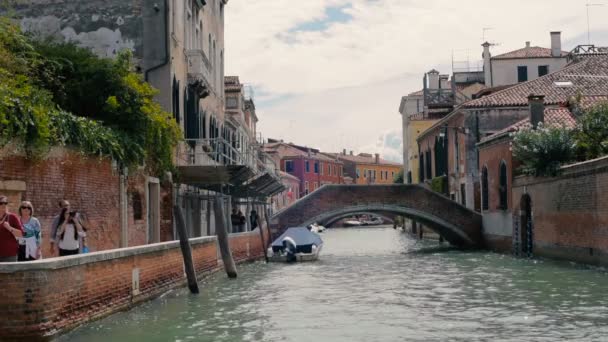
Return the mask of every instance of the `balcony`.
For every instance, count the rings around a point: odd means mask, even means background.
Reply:
[[[424,89],[424,100],[425,106],[428,106],[428,108],[435,108],[452,107],[454,104],[454,97],[453,93],[451,89],[430,89],[426,88],[428,89]]]
[[[193,88],[200,98],[206,98],[212,91],[212,74],[213,72],[211,64],[208,59],[203,50],[186,50],[187,63],[188,83]]]
[[[270,168],[268,164],[259,159],[259,152],[255,147],[251,147],[245,151],[241,151],[228,141],[222,138],[213,139],[188,139],[179,147],[177,155],[177,162],[179,174],[179,182],[184,184],[193,185],[206,189],[225,193],[235,197],[267,197],[284,190],[277,170]]]

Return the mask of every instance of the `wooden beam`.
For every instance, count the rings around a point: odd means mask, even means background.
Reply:
[[[183,257],[188,286],[192,294],[198,294],[199,290],[192,258],[192,255],[187,232],[183,215],[182,211],[180,206],[176,204],[174,207],[174,215],[176,219],[176,226],[180,241],[180,245]]]
[[[223,201],[223,198],[219,197],[214,200],[214,207],[216,232],[221,255],[225,270],[229,278],[237,278],[237,273],[235,263],[230,248],[227,230],[226,218]]]

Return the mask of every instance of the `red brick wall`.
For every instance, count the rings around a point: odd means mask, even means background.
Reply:
[[[553,257],[589,263],[607,265],[608,261],[608,157],[596,160],[582,163],[563,168],[563,172],[559,177],[547,178],[521,177],[515,179],[512,195],[514,203],[512,213],[516,218],[519,214],[521,197],[525,194],[529,194],[532,202],[533,232],[533,254],[543,256]]]
[[[479,162],[480,168],[479,173],[481,178],[483,167],[487,167],[488,173],[488,212],[503,211],[499,208],[500,200],[499,188],[500,182],[500,165],[503,160],[506,164],[507,168],[507,189],[508,209],[512,208],[511,190],[513,170],[512,154],[510,150],[510,139],[504,139],[495,143],[486,145],[479,148]]]
[[[58,202],[62,199],[69,200],[73,210],[79,211],[87,220],[87,243],[92,251],[113,249],[120,247],[120,213],[119,208],[120,178],[118,172],[112,168],[111,162],[107,159],[90,158],[66,149],[54,149],[45,160],[29,160],[21,156],[15,155],[0,154],[0,181],[16,180],[26,182],[26,191],[20,193],[21,200],[28,200],[33,203],[36,217],[40,220],[42,226],[43,246],[43,257],[51,256],[49,240],[52,218],[59,213]],[[128,200],[129,246],[146,244],[146,225],[145,177],[139,173],[128,176]],[[133,214],[132,192],[138,191],[141,196],[143,220],[134,221]],[[161,229],[163,238],[172,237],[171,215],[163,212]],[[161,196],[171,198],[171,186],[164,187]],[[16,212],[20,203],[10,203],[10,209]]]
[[[0,282],[4,295],[0,296],[0,340],[4,341],[19,338],[26,341],[39,340],[42,336],[55,334],[78,325],[127,308],[142,301],[155,297],[172,288],[183,285],[185,281],[182,257],[178,242],[169,242],[159,244],[108,251],[58,259],[50,259],[33,263],[0,264]],[[192,255],[198,279],[220,269],[221,263],[218,259],[217,243],[214,237],[192,239]],[[263,256],[259,231],[230,235],[230,244],[236,262],[259,259]],[[134,295],[132,285],[133,269],[139,269],[139,293]]]

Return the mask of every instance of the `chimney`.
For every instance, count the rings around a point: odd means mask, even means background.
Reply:
[[[529,107],[530,115],[530,121],[534,130],[538,127],[538,124],[544,122],[544,112],[545,108],[544,101],[544,95],[535,95],[531,94],[528,98]]]
[[[309,148],[307,148],[307,153],[308,157],[311,157],[311,149]]]
[[[351,149],[350,154],[352,157],[353,155],[353,151]]]
[[[554,31],[550,33],[551,37],[551,45],[552,57],[560,57],[562,56],[561,37],[561,32],[557,31]]]
[[[484,69],[484,83],[486,87],[492,87],[492,77],[491,62],[490,43],[486,42],[482,45],[484,49],[483,53]]]
[[[377,153],[375,153],[375,163],[378,164],[379,164],[379,158],[380,160],[379,155],[378,153]]]
[[[344,148],[342,154],[345,155],[347,154],[346,148],[345,150]]]
[[[526,41],[526,48],[530,48],[531,46],[531,45],[530,41]]]
[[[433,69],[427,73],[428,77],[428,89],[434,90],[439,89],[439,73],[437,70]]]

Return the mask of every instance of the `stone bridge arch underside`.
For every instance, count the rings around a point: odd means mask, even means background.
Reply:
[[[393,224],[393,221],[396,214],[391,212],[381,211],[369,211],[363,210],[354,212],[348,211],[333,217],[322,222],[316,222],[318,223],[324,225],[322,226],[330,227],[334,224],[343,219],[350,218],[356,215],[378,216],[384,219],[386,224]]]
[[[361,212],[377,213],[383,216],[388,214],[401,215],[421,223],[433,230],[453,245],[461,247],[476,247],[480,245],[482,224],[481,215],[455,202],[444,196],[418,185],[326,185],[301,199],[289,207],[275,214],[272,218],[272,227],[275,234],[281,234],[287,227],[304,226],[317,222],[324,224],[334,221],[338,218]]]

